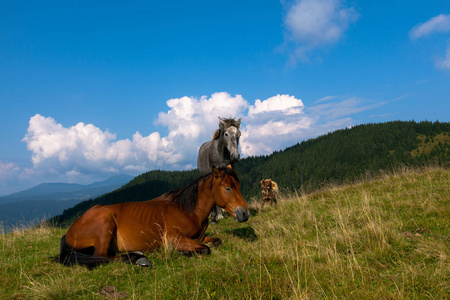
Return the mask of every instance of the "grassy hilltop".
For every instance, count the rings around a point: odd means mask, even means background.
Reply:
[[[2,299],[109,299],[124,297],[128,299],[317,299],[321,298],[342,299],[450,299],[450,170],[442,168],[409,169],[355,184],[333,185],[309,194],[284,194],[278,206],[259,211],[259,204],[252,205],[252,216],[247,223],[239,224],[229,217],[218,224],[208,228],[207,234],[222,238],[223,246],[212,249],[211,255],[186,258],[167,248],[147,255],[155,267],[146,269],[119,263],[102,266],[91,271],[83,267],[65,267],[50,261],[49,257],[58,254],[59,240],[65,229],[42,227],[0,235],[0,293]]]

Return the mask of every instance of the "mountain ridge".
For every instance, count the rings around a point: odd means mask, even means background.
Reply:
[[[133,176],[125,175],[117,175],[98,182],[85,185],[65,183],[46,183],[40,184],[32,188],[0,198],[0,228],[7,232],[12,228],[26,226],[33,223],[37,223],[54,216],[60,214],[65,210],[83,201],[103,195],[119,188],[134,178]]]
[[[53,183],[42,183],[28,189],[0,197],[0,204],[31,200],[63,200],[95,197],[111,190],[119,187],[133,179],[135,177],[128,175],[123,174],[119,175],[113,176],[104,180],[85,185],[73,183],[61,183],[57,182]],[[73,196],[71,195],[82,192],[83,196]],[[88,191],[92,191],[89,194]]]

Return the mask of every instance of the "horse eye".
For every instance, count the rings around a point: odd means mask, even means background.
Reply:
[[[225,187],[225,190],[229,192],[231,192],[231,188],[229,187]]]

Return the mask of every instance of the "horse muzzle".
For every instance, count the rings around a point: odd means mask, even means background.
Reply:
[[[240,154],[238,153],[232,153],[230,156],[230,161],[233,163],[237,162],[239,159],[240,158]]]
[[[245,207],[239,206],[240,207],[236,207],[234,211],[235,217],[236,220],[241,223],[244,222],[245,222],[249,219],[250,215],[250,212]]]

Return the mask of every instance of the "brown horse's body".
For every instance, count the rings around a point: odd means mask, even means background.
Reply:
[[[71,225],[65,236],[65,241],[69,247],[77,251],[93,248],[93,256],[108,258],[118,252],[152,251],[167,243],[173,245],[175,249],[187,254],[195,252],[200,253],[210,253],[209,247],[205,243],[219,244],[220,240],[216,238],[209,238],[204,235],[208,225],[208,215],[215,204],[222,207],[240,222],[245,222],[249,217],[249,210],[240,192],[240,184],[234,171],[228,169],[216,170],[212,173],[204,176],[196,180],[189,186],[177,191],[165,194],[155,199],[144,202],[131,202],[112,205],[96,205],[87,211]]]

